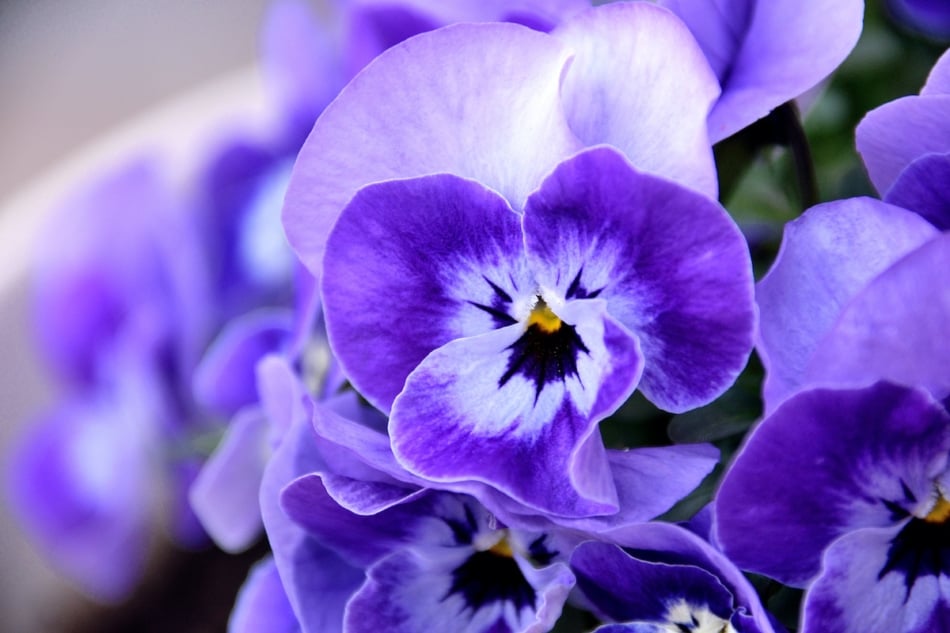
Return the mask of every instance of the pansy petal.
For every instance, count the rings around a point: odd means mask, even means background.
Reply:
[[[845,535],[830,546],[824,556],[822,573],[810,587],[803,608],[803,633],[833,631],[844,633],[862,633],[873,630],[901,631],[911,633],[944,631],[949,623],[950,583],[945,575],[920,577],[908,587],[905,575],[898,572],[887,572],[890,547],[897,531],[893,528],[877,529],[868,528]]]
[[[341,631],[343,605],[364,580],[364,572],[341,558],[287,516],[280,505],[280,491],[289,482],[303,474],[321,469],[324,465],[314,448],[313,433],[308,420],[297,418],[267,465],[261,485],[260,504],[262,516],[270,546],[289,601],[304,631]]]
[[[364,69],[324,112],[300,153],[286,198],[283,219],[289,241],[311,271],[320,277],[327,234],[345,205],[359,188],[371,182],[439,173],[451,173],[476,180],[498,191],[518,208],[541,179],[562,158],[576,150],[579,144],[569,129],[560,108],[560,82],[570,51],[555,38],[513,24],[464,24],[422,34],[386,51]]]
[[[575,332],[583,347],[550,357],[539,352],[548,341],[531,341],[532,332],[517,324],[474,337],[456,340],[432,352],[408,378],[406,388],[395,402],[389,428],[395,455],[412,473],[439,482],[474,480],[492,484],[519,502],[552,514],[580,516],[615,512],[617,500],[612,478],[592,413],[610,413],[632,389],[640,369],[638,344],[626,331],[604,315],[602,301],[576,302],[575,310],[589,311]],[[610,402],[602,402],[604,394],[611,394]]]
[[[834,539],[854,528],[891,525],[910,512],[925,513],[932,504],[933,479],[946,469],[950,437],[950,416],[927,393],[879,382],[870,388],[858,390],[817,389],[799,393],[786,401],[754,430],[724,478],[715,501],[716,535],[724,551],[739,567],[774,577],[787,584],[801,587],[817,574],[822,550]]]
[[[504,566],[494,571],[506,575],[477,581],[494,583],[504,588],[513,588],[510,596],[496,589],[487,592],[468,590],[458,584],[459,573],[470,556],[477,555],[472,548],[452,548],[439,551],[401,551],[385,559],[370,569],[368,580],[347,606],[346,630],[353,633],[368,633],[383,630],[399,633],[419,633],[436,630],[449,630],[461,633],[489,633],[503,631],[540,633],[549,630],[560,613],[561,607],[573,583],[573,576],[562,563],[542,570],[534,570],[512,559],[504,559]]]
[[[802,386],[808,362],[819,348],[819,343],[834,323],[843,306],[872,279],[903,256],[937,234],[934,228],[913,213],[869,198],[855,198],[816,206],[786,226],[779,254],[769,272],[756,287],[756,298],[760,312],[757,347],[766,370],[764,393],[767,411],[771,411],[783,400]]]
[[[542,289],[554,289],[559,296],[606,298],[608,311],[638,338],[646,361],[640,388],[651,401],[668,411],[681,412],[712,400],[728,387],[743,368],[751,349],[755,313],[752,297],[752,274],[748,248],[737,226],[717,203],[666,180],[636,172],[616,150],[602,147],[588,150],[562,163],[529,200],[524,217],[525,240],[530,264]]]
[[[653,519],[670,509],[673,505],[695,489],[712,471],[719,459],[719,450],[710,444],[695,444],[660,447],[645,447],[607,452],[620,500],[621,514],[626,522],[645,521]]]
[[[939,229],[943,231],[950,229],[950,189],[946,185],[950,180],[950,152],[941,154],[928,154],[916,159],[903,170],[887,193],[885,200],[889,203],[914,211],[922,216]]]
[[[258,633],[266,630],[275,633],[298,633],[301,629],[288,600],[273,559],[269,557],[256,564],[251,570],[236,599],[235,605],[228,622],[228,633]],[[330,633],[333,629],[323,629],[320,633]],[[339,617],[342,625],[342,609]],[[342,630],[341,626],[335,630]]]
[[[271,452],[268,422],[259,409],[250,408],[240,411],[231,422],[224,438],[203,467],[190,489],[188,495],[191,506],[204,528],[220,548],[232,553],[241,552],[254,543],[262,528],[258,499],[263,472]]]
[[[712,104],[719,95],[718,83],[697,43],[682,22],[666,11],[647,3],[627,2],[597,7],[566,22],[553,31],[551,35],[566,43],[576,54],[565,76],[562,91],[564,107],[571,128],[585,145],[608,144],[619,148],[639,170],[660,175],[715,198],[718,191],[717,178],[705,121]]]
[[[292,316],[288,310],[260,310],[245,314],[226,325],[213,343],[196,369],[192,378],[195,397],[201,405],[225,415],[234,415],[240,408],[256,403],[258,399],[255,368],[257,361],[267,354],[278,351],[290,341]]]
[[[323,291],[328,336],[343,368],[359,392],[380,409],[387,411],[410,373],[429,352],[451,340],[480,333],[517,322],[512,313],[517,304],[534,298],[534,286],[525,265],[519,219],[502,197],[478,184],[446,174],[409,180],[380,183],[362,189],[343,212],[328,242]]]
[[[950,269],[950,233],[943,233],[906,256],[876,278],[847,305],[831,330],[822,341],[807,369],[806,376],[811,383],[862,384],[881,379],[925,387],[942,400],[950,393],[950,340],[946,335],[950,328],[950,286],[942,274]]]
[[[856,43],[862,29],[864,6],[863,0],[815,0],[805,3],[776,2],[772,0],[712,0],[705,2],[686,0],[662,0],[661,4],[669,8],[685,21],[710,60],[722,86],[722,95],[709,116],[710,138],[718,142],[768,114],[775,107],[799,96],[816,85],[842,63]]]
[[[947,50],[936,62],[929,75],[926,83],[921,92],[921,96],[929,96],[943,94],[950,94],[950,50]]]
[[[946,153],[950,147],[950,94],[921,97],[905,97],[885,104],[869,112],[856,128],[856,143],[871,179],[878,192],[885,195],[903,170],[915,159],[928,153]]]
[[[411,540],[419,517],[425,514],[424,510],[430,503],[425,499],[420,499],[416,489],[403,489],[401,499],[391,499],[385,504],[379,504],[382,509],[378,514],[364,515],[356,514],[337,503],[328,493],[321,475],[307,474],[293,480],[280,492],[280,503],[287,515],[297,524],[305,528],[323,544],[337,552],[347,560],[363,565],[371,564],[396,547]]]

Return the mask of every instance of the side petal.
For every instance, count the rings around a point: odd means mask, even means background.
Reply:
[[[946,335],[950,328],[950,284],[942,274],[950,269],[950,233],[943,233],[906,256],[876,278],[848,304],[820,345],[806,371],[806,380],[815,383],[850,384],[866,384],[875,380],[885,379],[926,388],[938,398],[943,399],[950,393],[950,341]]]
[[[856,143],[872,182],[880,194],[885,195],[903,170],[918,157],[931,153],[946,153],[950,146],[950,96],[941,94],[924,97],[905,97],[885,104],[869,112],[856,127]]]
[[[543,291],[550,288],[563,298],[595,296],[607,300],[607,311],[638,338],[645,360],[641,389],[650,401],[667,410],[680,412],[711,401],[730,386],[745,364],[751,350],[755,314],[750,257],[746,243],[737,226],[716,202],[666,180],[639,173],[615,150],[603,147],[590,149],[560,164],[527,203],[524,220],[525,240],[530,264]]]
[[[343,212],[328,242],[323,290],[327,329],[332,348],[357,390],[382,411],[388,411],[408,376],[429,352],[454,339],[477,334],[516,322],[512,314],[516,305],[534,296],[534,285],[525,265],[519,218],[502,198],[479,184],[449,175],[437,175],[410,180],[381,183],[362,189]]]
[[[715,198],[718,191],[717,177],[706,127],[706,118],[719,93],[718,83],[697,43],[682,22],[667,11],[647,3],[627,2],[597,7],[562,24],[551,33],[572,49],[575,56],[564,78],[561,95],[570,127],[585,145],[608,144],[619,148],[639,170],[662,176]]]
[[[412,473],[439,482],[474,480],[491,484],[521,503],[550,514],[581,516],[616,512],[617,498],[603,446],[596,434],[596,412],[606,415],[620,404],[633,388],[640,366],[637,342],[608,318],[587,314],[585,326],[577,328],[587,351],[575,351],[576,372],[549,370],[545,379],[511,370],[519,365],[517,344],[528,334],[520,323],[476,337],[456,340],[432,352],[408,378],[406,388],[395,401],[389,431],[396,456]],[[606,407],[600,395],[607,393],[614,396]]]
[[[258,499],[263,472],[271,452],[268,422],[259,409],[251,408],[240,411],[232,420],[224,437],[212,455],[205,463],[188,492],[189,502],[204,528],[220,548],[231,553],[240,552],[252,545],[262,529]]]
[[[343,208],[359,188],[371,182],[439,173],[451,173],[479,181],[501,193],[517,208],[558,160],[577,150],[578,143],[568,127],[560,106],[560,80],[570,52],[558,39],[512,24],[462,24],[423,34],[387,50],[363,70],[325,110],[300,153],[286,197],[283,218],[288,240],[313,274],[321,276],[326,238]]]
[[[771,411],[783,400],[802,387],[808,362],[819,348],[819,343],[834,323],[844,305],[872,279],[900,258],[936,235],[936,231],[915,214],[869,198],[856,198],[816,206],[786,226],[778,256],[766,276],[756,286],[756,299],[760,310],[757,348],[766,370],[764,393],[766,411]]]
[[[724,551],[740,568],[771,576],[794,586],[803,586],[819,572],[821,551],[837,537],[856,528],[890,526],[912,513],[925,514],[933,503],[934,478],[946,469],[950,437],[950,418],[940,405],[924,392],[883,383],[861,390],[816,390],[801,392],[785,402],[754,430],[722,480],[715,504],[716,536]]]

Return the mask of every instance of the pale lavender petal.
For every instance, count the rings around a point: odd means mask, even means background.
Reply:
[[[946,469],[950,442],[950,417],[940,404],[923,392],[884,383],[860,390],[814,390],[801,392],[785,402],[753,431],[723,479],[715,502],[716,534],[724,552],[741,568],[768,575],[794,586],[803,586],[817,575],[822,550],[836,538],[856,528],[889,526],[912,513],[924,516],[933,504],[934,478]]]
[[[695,489],[712,471],[719,459],[719,450],[710,444],[697,444],[660,447],[645,447],[616,451],[607,451],[618,493],[623,520],[629,522],[650,520],[669,510],[673,505]]]
[[[950,94],[922,97],[905,97],[885,104],[868,113],[856,128],[856,144],[872,181],[879,193],[885,195],[903,170],[918,157],[932,153],[946,153],[950,148]]]
[[[592,148],[561,164],[529,200],[523,221],[529,260],[542,290],[555,290],[560,297],[595,297],[606,299],[608,311],[637,337],[645,357],[643,379],[639,387],[649,399],[663,409],[679,412],[704,404],[721,394],[742,370],[751,351],[755,312],[752,297],[752,274],[748,248],[737,226],[716,202],[666,180],[634,171],[621,155],[609,148]]]
[[[276,447],[294,424],[303,424],[309,421],[310,412],[308,407],[310,400],[303,385],[289,360],[281,356],[272,354],[265,357],[257,364],[257,391],[260,397],[261,407],[271,426],[271,445]]]
[[[913,633],[928,633],[947,630],[950,619],[950,581],[944,575],[919,577],[908,592],[903,575],[896,573],[881,573],[888,563],[888,551],[897,532],[895,528],[876,529],[868,528],[844,536],[832,544],[824,555],[822,573],[810,587],[802,607],[803,633],[820,633],[827,631],[846,633],[863,633],[874,630]]]
[[[340,363],[358,391],[379,409],[387,412],[410,372],[434,349],[454,339],[474,335],[516,322],[515,307],[534,298],[535,288],[525,262],[519,217],[500,196],[479,184],[446,174],[382,183],[363,188],[343,212],[328,242],[323,283],[323,298],[328,336]]]
[[[276,633],[299,633],[301,629],[298,621],[293,612],[272,557],[268,557],[256,564],[251,570],[236,599],[235,605],[228,622],[228,633],[258,633],[265,631]],[[342,609],[340,610],[340,627],[321,630],[320,633],[330,633],[335,630],[342,630]]]
[[[889,203],[914,211],[922,216],[939,229],[943,231],[950,229],[950,168],[950,152],[941,154],[927,154],[916,159],[903,170],[887,193],[885,200]]]
[[[420,35],[386,51],[352,81],[322,115],[299,156],[286,198],[283,218],[288,239],[310,271],[320,277],[327,235],[343,208],[359,188],[370,182],[448,172],[474,179],[501,193],[517,208],[557,162],[577,149],[579,144],[568,127],[560,106],[560,81],[570,53],[557,39],[514,24],[459,25]]]
[[[756,288],[756,299],[760,310],[757,348],[766,370],[764,395],[767,411],[771,411],[782,401],[801,387],[808,363],[819,348],[819,343],[833,325],[844,305],[872,279],[903,256],[935,236],[937,232],[917,215],[869,198],[856,198],[818,205],[786,226],[780,251],[772,267]]]
[[[766,0],[662,0],[661,4],[668,7],[686,22],[712,63],[722,87],[722,95],[709,116],[710,139],[718,142],[768,114],[774,108],[801,95],[819,83],[841,64],[857,42],[862,29],[864,2],[860,0],[817,0],[801,3]]]
[[[564,306],[565,328],[574,329],[584,349],[576,347],[565,357],[539,359],[521,348],[532,334],[519,323],[475,337],[453,341],[431,353],[409,377],[405,389],[395,401],[389,428],[396,457],[413,473],[440,483],[479,480],[492,485],[522,504],[550,513],[568,516],[615,513],[617,498],[603,446],[595,431],[598,418],[613,411],[631,391],[639,374],[639,351],[635,340],[603,312],[602,300],[578,300]],[[572,325],[567,313],[571,307],[581,317]]]
[[[707,115],[719,92],[718,83],[698,45],[680,20],[666,11],[645,2],[608,4],[579,15],[552,31],[552,35],[570,47],[575,56],[565,76],[562,91],[564,107],[571,128],[585,145],[608,144],[619,148],[638,169],[668,178],[715,198],[719,189],[706,124]]]
[[[950,233],[943,233],[906,256],[877,277],[848,304],[830,331],[821,342],[806,371],[806,380],[813,383],[862,384],[881,379],[925,387],[940,399],[950,394],[950,336],[950,287],[944,274],[950,269]]]
[[[258,499],[263,472],[271,453],[268,422],[258,408],[248,408],[240,412],[233,418],[223,439],[201,470],[188,493],[190,504],[204,528],[220,548],[231,553],[240,552],[254,544],[262,529]]]
[[[243,315],[226,325],[209,348],[201,362],[195,370],[192,379],[195,398],[201,405],[226,416],[234,415],[243,407],[257,403],[259,399],[257,388],[256,365],[259,360],[269,353],[282,351],[289,342],[291,334],[292,314],[285,310],[258,310]]]
[[[950,50],[948,50],[936,62],[929,75],[926,83],[921,92],[921,96],[927,96],[943,94],[950,94]]]

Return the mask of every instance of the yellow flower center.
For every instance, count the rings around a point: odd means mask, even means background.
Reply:
[[[550,308],[543,299],[539,297],[538,301],[530,313],[527,323],[527,327],[536,326],[543,332],[550,334],[558,331],[562,325],[562,321]]]
[[[938,499],[931,511],[924,517],[924,521],[931,523],[936,523],[941,524],[946,522],[950,517],[950,503],[942,495],[938,494]]]
[[[511,546],[508,540],[507,536],[503,537],[488,550],[494,554],[508,558],[512,558],[514,554]]]

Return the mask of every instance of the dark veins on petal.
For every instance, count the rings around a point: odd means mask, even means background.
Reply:
[[[950,576],[950,522],[937,523],[914,517],[906,524],[891,542],[886,562],[878,574],[879,580],[893,571],[903,575],[906,589],[904,601],[908,599],[913,586],[918,578],[929,576]]]
[[[593,291],[588,291],[581,283],[581,278],[583,269],[580,269],[569,286],[566,295],[566,299],[592,299],[597,297],[602,292],[604,288],[600,288]]]
[[[511,352],[506,370],[499,380],[499,387],[503,386],[517,373],[535,382],[535,401],[539,397],[545,385],[557,381],[564,381],[568,376],[577,376],[577,357],[579,353],[590,353],[573,326],[563,323],[555,332],[547,331],[537,324],[531,324],[517,341],[508,347]]]
[[[487,605],[498,602],[511,602],[517,610],[535,607],[536,597],[534,589],[524,577],[514,558],[491,550],[474,552],[468,559],[452,572],[452,584],[445,598],[453,594],[461,595],[470,609],[474,612]]]
[[[491,305],[486,305],[471,301],[468,302],[475,307],[485,312],[491,316],[496,327],[499,328],[514,324],[518,321],[508,313],[512,302],[511,296],[503,289],[486,277],[482,277],[491,288],[494,293],[492,300]]]

